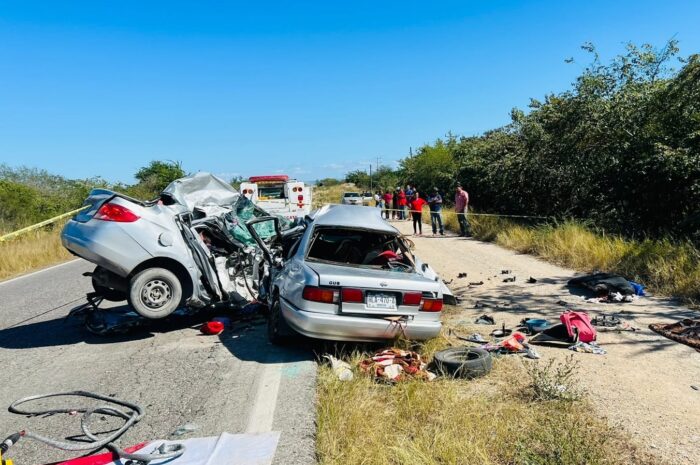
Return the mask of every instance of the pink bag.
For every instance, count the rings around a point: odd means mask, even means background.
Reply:
[[[560,317],[561,322],[565,325],[568,333],[576,342],[580,341],[581,342],[588,343],[596,340],[597,333],[595,328],[593,326],[587,313],[574,311],[568,311],[561,314]]]

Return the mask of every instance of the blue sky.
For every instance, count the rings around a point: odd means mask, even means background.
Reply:
[[[284,172],[306,180],[342,175],[379,157],[388,165],[405,156],[409,150],[449,132],[469,135],[506,124],[511,107],[526,107],[530,97],[541,98],[545,93],[565,90],[588,60],[578,47],[587,40],[595,43],[605,59],[622,51],[626,41],[659,45],[674,36],[680,41],[681,55],[700,52],[700,2],[696,1],[485,1],[221,2],[49,1],[0,1],[0,163],[33,166],[78,179],[98,175],[112,181],[132,182],[135,171],[153,159],[180,160],[188,171],[212,171],[226,177]],[[576,62],[568,66],[563,59],[574,56]]]

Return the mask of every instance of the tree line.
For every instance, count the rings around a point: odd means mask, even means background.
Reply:
[[[484,212],[534,215],[581,219],[607,230],[629,235],[690,237],[700,241],[700,55],[679,58],[677,42],[673,40],[659,49],[647,44],[640,46],[628,44],[624,52],[606,63],[602,62],[594,46],[586,43],[582,48],[591,55],[591,60],[568,91],[548,94],[542,101],[532,99],[527,110],[512,109],[508,125],[475,136],[460,137],[450,134],[418,149],[414,155],[404,158],[396,170],[382,167],[379,186],[384,189],[411,183],[425,191],[435,186],[447,192],[459,181],[468,189],[474,206]],[[369,188],[367,172],[355,171],[347,174],[346,180]]]

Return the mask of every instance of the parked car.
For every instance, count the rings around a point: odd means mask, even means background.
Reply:
[[[154,319],[166,317],[179,307],[197,309],[216,302],[247,303],[257,291],[258,273],[263,261],[261,252],[244,223],[251,218],[270,216],[225,182],[207,173],[199,173],[178,180],[169,185],[156,201],[144,202],[104,189],[94,189],[85,202],[86,208],[68,221],[61,234],[62,243],[70,252],[97,265],[91,277],[94,290],[98,296],[113,301],[127,300],[136,312],[145,317]],[[259,230],[258,235],[264,237],[274,234],[276,230]],[[280,217],[275,217],[283,229],[290,222]]]
[[[402,334],[411,339],[427,339],[438,335],[441,328],[440,315],[445,299],[454,299],[450,291],[431,268],[412,253],[409,241],[395,228],[383,220],[378,209],[370,207],[352,207],[348,205],[327,205],[307,216],[304,224],[281,232],[277,218],[257,218],[248,223],[249,230],[263,252],[266,264],[258,298],[269,305],[268,337],[275,344],[296,333],[315,338],[343,341],[369,341],[391,339]],[[258,229],[263,231],[273,229],[278,232],[266,239],[257,234]]]
[[[343,192],[340,203],[346,205],[362,205],[363,199],[359,192]]]

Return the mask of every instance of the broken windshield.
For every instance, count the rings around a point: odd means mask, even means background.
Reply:
[[[320,261],[342,265],[359,266],[377,268],[397,268],[395,264],[408,271],[414,269],[410,254],[397,235],[388,233],[355,229],[329,228],[320,228],[316,231],[307,255],[307,260],[314,261]]]
[[[257,244],[246,227],[245,223],[254,218],[269,216],[269,214],[257,206],[244,196],[240,196],[233,206],[233,210],[224,216],[227,228],[233,237],[247,245],[253,246]],[[276,234],[273,221],[257,224],[255,230],[263,241],[267,241]],[[291,224],[289,220],[279,215],[280,224],[280,229],[284,230],[289,228]]]

